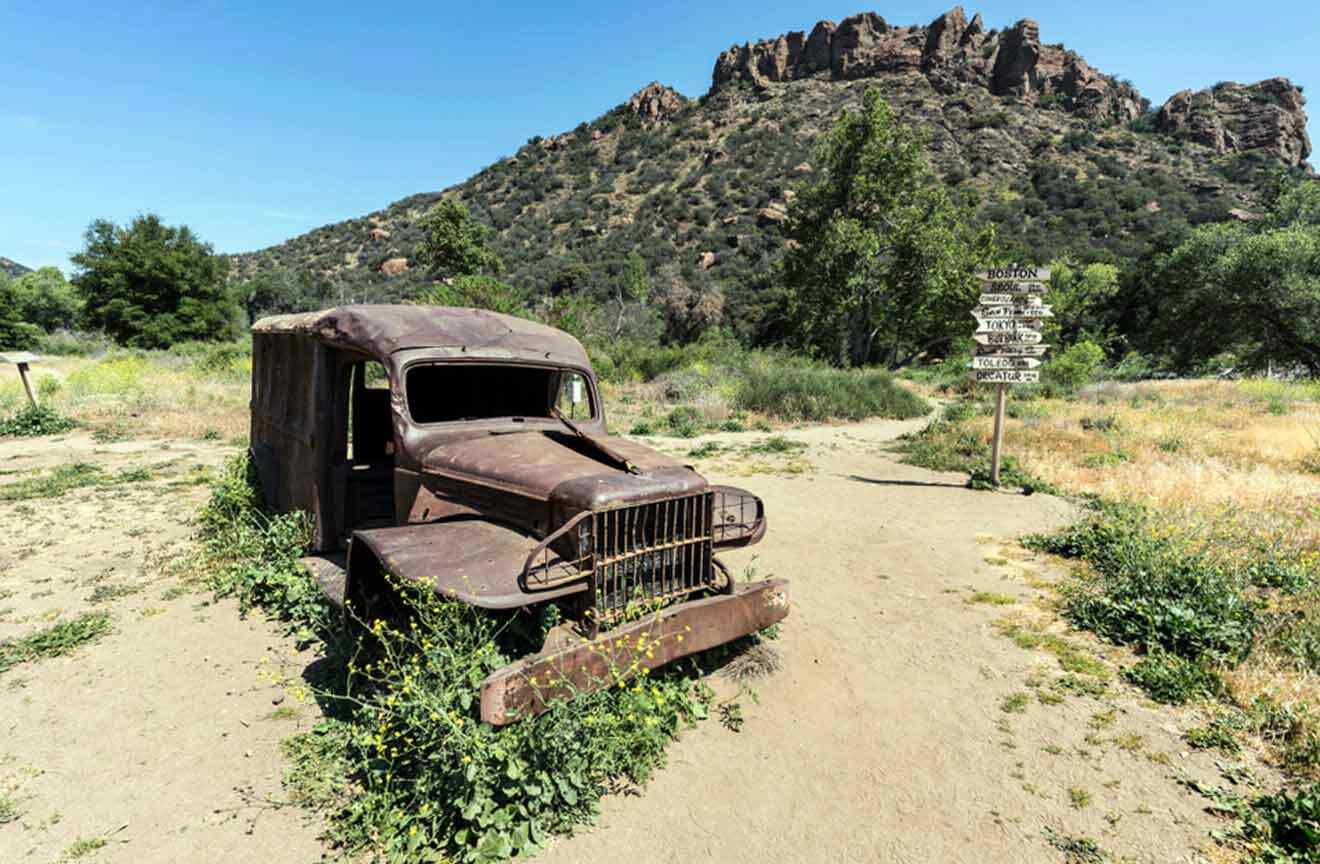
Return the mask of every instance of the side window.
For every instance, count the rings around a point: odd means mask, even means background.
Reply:
[[[389,390],[389,381],[388,376],[382,364],[376,361],[369,361],[365,362],[364,389],[378,390]]]
[[[590,387],[585,377],[579,373],[568,371],[560,375],[560,389],[556,403],[559,411],[571,420],[588,420],[594,416]]]

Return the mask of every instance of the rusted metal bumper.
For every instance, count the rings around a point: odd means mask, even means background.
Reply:
[[[788,580],[776,579],[739,585],[732,594],[681,603],[576,644],[551,649],[504,667],[487,677],[481,685],[481,718],[492,725],[505,725],[517,719],[541,713],[552,701],[628,680],[644,668],[655,669],[672,661],[755,632],[783,619],[789,612]]]

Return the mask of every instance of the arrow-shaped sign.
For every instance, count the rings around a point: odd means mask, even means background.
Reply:
[[[1012,369],[1035,369],[1042,363],[1039,359],[1024,357],[998,356],[975,356],[972,361],[972,368],[979,370]]]
[[[1046,281],[1051,278],[1051,268],[1013,265],[1008,267],[989,269],[978,274],[979,278],[986,281],[997,281],[1001,280],[1016,281],[1037,280]]]
[[[1043,304],[1021,306],[1009,305],[982,305],[973,310],[973,314],[979,318],[1000,318],[1033,319],[1053,317],[1052,308]]]
[[[1040,282],[994,281],[983,282],[982,288],[983,292],[1001,293],[1019,295],[1045,295],[1048,291],[1047,286]]]
[[[1009,318],[987,319],[977,316],[978,328],[976,332],[981,333],[1033,331],[1041,331],[1044,322],[1039,319],[1019,319]]]
[[[1046,345],[1003,344],[1005,345],[978,345],[975,350],[975,357],[1023,357],[1034,358],[1043,357],[1048,349]]]
[[[1041,333],[1029,330],[1020,330],[1018,331],[976,333],[973,338],[978,344],[990,346],[1011,345],[1035,345],[1044,341]]]
[[[1001,383],[1035,383],[1039,381],[1040,371],[1028,370],[1012,369],[1014,370],[973,370],[973,378],[978,382]]]

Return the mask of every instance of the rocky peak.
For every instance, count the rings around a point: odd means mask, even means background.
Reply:
[[[17,277],[33,271],[28,268],[23,266],[12,260],[5,257],[0,257],[0,272],[13,277]]]
[[[641,117],[645,121],[661,121],[679,112],[687,105],[688,100],[674,89],[654,81],[631,96],[627,103],[629,110]]]
[[[1305,101],[1301,89],[1285,78],[1277,77],[1249,85],[1227,82],[1199,91],[1185,90],[1174,94],[1162,106],[1157,116],[1157,128],[1168,134],[1187,138],[1225,153],[1259,149],[1275,156],[1288,165],[1296,166],[1305,162],[1311,152],[1311,144],[1306,127]]]
[[[925,26],[895,27],[873,12],[851,16],[838,23],[819,21],[809,35],[797,31],[773,39],[731,47],[717,58],[712,79],[712,91],[734,81],[746,81],[762,89],[778,83],[827,73],[834,80],[850,80],[889,74],[923,74],[940,92],[950,93],[963,86],[980,86],[996,94],[1036,105],[1043,100],[1058,103],[1084,118],[1110,122],[1127,122],[1139,116],[1147,104],[1134,89],[1090,68],[1081,58],[1057,45],[1042,45],[1038,23],[1024,18],[1002,33],[986,33],[979,12],[969,20],[959,5]]]

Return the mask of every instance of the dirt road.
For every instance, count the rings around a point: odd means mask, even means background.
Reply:
[[[783,668],[754,684],[755,699],[723,680],[716,687],[746,718],[738,733],[711,718],[672,747],[669,764],[640,795],[607,798],[598,828],[557,842],[538,861],[1061,862],[1067,844],[1087,836],[1113,855],[1160,862],[1200,860],[1214,822],[1173,777],[1215,778],[1211,757],[1184,754],[1171,715],[1116,684],[1101,698],[1073,694],[1047,705],[1032,687],[1061,673],[1055,657],[1019,647],[996,631],[995,620],[1034,610],[1046,570],[1008,547],[1012,537],[1063,523],[1071,512],[1062,500],[968,491],[960,478],[901,466],[883,448],[917,420],[785,432],[808,447],[787,456],[719,455],[704,466],[764,496],[772,524],[765,544],[729,557],[731,565],[793,579],[793,610],[776,644]],[[55,861],[84,839],[102,838],[96,862],[308,862],[322,857],[315,829],[295,808],[281,807],[279,739],[314,721],[314,708],[296,705],[260,677],[267,666],[294,670],[307,662],[275,628],[176,589],[159,563],[183,538],[206,487],[186,482],[230,451],[204,442],[98,444],[75,435],[60,443],[0,441],[1,482],[20,482],[33,470],[76,460],[100,463],[108,474],[157,463],[149,480],[79,489],[57,497],[0,505],[0,639],[96,608],[110,611],[115,632],[70,656],[20,666],[0,676],[0,789],[18,803],[19,817],[0,825],[0,861]],[[669,442],[667,448],[683,453],[700,442]],[[764,436],[725,436],[719,440],[747,442]]]

